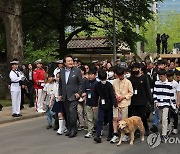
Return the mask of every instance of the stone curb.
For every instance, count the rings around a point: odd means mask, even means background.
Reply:
[[[36,113],[32,115],[27,115],[20,117],[14,117],[13,119],[13,117],[9,119],[9,118],[4,120],[0,120],[0,124],[4,124],[12,122],[14,122],[22,120],[30,119],[38,117],[41,117],[45,115],[44,113]]]

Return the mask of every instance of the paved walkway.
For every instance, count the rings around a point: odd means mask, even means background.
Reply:
[[[20,120],[33,118],[42,116],[45,114],[41,113],[37,113],[35,110],[35,108],[29,108],[29,106],[25,104],[24,107],[23,111],[22,109],[21,111],[22,117],[12,117],[12,109],[11,105],[10,107],[3,107],[2,111],[0,111],[0,124],[8,123],[11,122]]]

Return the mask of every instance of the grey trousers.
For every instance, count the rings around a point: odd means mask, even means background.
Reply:
[[[77,100],[73,101],[71,101],[65,100],[64,104],[66,115],[66,122],[68,131],[72,131],[77,132],[77,108],[78,102]]]
[[[97,124],[98,108],[96,106],[96,111],[94,112],[91,106],[85,106],[86,111],[87,115],[87,119],[88,123],[87,122],[88,126],[88,133],[93,133],[94,126]]]

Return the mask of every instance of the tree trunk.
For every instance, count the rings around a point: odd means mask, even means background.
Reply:
[[[67,45],[65,39],[65,33],[64,35],[65,32],[61,29],[59,29],[59,55],[62,59],[67,53]]]
[[[66,2],[62,2],[61,5],[60,17],[59,30],[58,28],[59,34],[59,55],[61,58],[65,56],[67,53],[67,46],[65,32],[65,24],[66,8],[67,8],[66,4],[67,6]]]
[[[21,64],[22,62],[24,57],[23,54],[23,45],[22,28],[22,24],[21,17],[22,9],[21,0],[3,0],[4,4],[4,8],[3,19],[5,27],[6,36],[7,50],[7,60],[8,62],[12,60],[13,58],[17,58],[20,62]]]

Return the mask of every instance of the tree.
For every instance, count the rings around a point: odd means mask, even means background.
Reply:
[[[45,35],[42,37],[48,45],[48,43],[52,44],[57,47],[57,43],[53,44],[52,42],[50,43],[49,40],[53,40],[59,43],[59,54],[62,55],[67,54],[67,43],[76,35],[83,30],[88,31],[92,30],[89,25],[95,24],[87,20],[87,7],[90,7],[88,2],[86,5],[86,1],[78,0],[62,0],[42,1],[44,0],[37,1],[33,0],[31,1],[24,1],[23,15],[23,19],[30,19],[29,22],[23,20],[24,28],[24,32],[26,35],[25,41],[29,41],[36,40],[36,42],[38,42],[37,46],[41,47],[40,43],[44,45],[44,43],[38,38],[42,38],[40,36]],[[34,33],[34,31],[38,32],[39,33]],[[47,35],[48,32],[51,35]],[[44,36],[49,36],[45,38]],[[37,34],[40,34],[38,37]]]
[[[174,47],[174,43],[176,43],[180,42],[180,38],[179,40],[180,34],[179,35],[180,29],[180,14],[176,13],[168,13],[166,17],[166,19],[160,17],[159,22],[160,20],[158,27],[158,31],[160,34],[167,33],[165,34],[169,35],[168,44],[168,51],[171,52]]]
[[[0,56],[1,54],[0,59],[1,62],[6,62],[6,58],[7,60],[6,55],[6,48],[5,33],[5,28],[2,20],[0,18]]]
[[[116,27],[117,41],[118,43],[121,42],[126,44],[130,47],[132,52],[136,53],[136,42],[139,41],[146,41],[142,35],[137,34],[135,29],[136,25],[139,25],[139,27],[143,27],[147,20],[148,21],[152,19],[153,19],[153,12],[150,10],[151,6],[151,4],[155,1],[151,0],[144,0],[146,1],[138,0],[131,0],[119,1],[115,0],[116,5],[115,6],[115,11]],[[112,41],[112,29],[113,25],[112,24],[112,20],[110,21],[111,22],[107,22],[101,18],[97,17],[100,20],[104,23],[105,23],[105,28],[108,33]],[[107,8],[111,8],[112,6],[112,0],[107,1],[103,1],[103,0],[102,1],[106,7]],[[104,15],[109,17],[112,19],[112,13],[112,9],[110,10],[105,10],[105,11]]]
[[[3,20],[3,22],[5,26],[6,41],[7,53],[8,61],[12,60],[14,58],[18,58],[18,59],[21,63],[23,59],[23,45],[22,32],[21,13],[21,0],[0,0],[0,16]]]
[[[157,21],[153,20],[151,20],[145,23],[145,28],[142,28],[141,30],[141,34],[144,35],[145,39],[147,40],[146,45],[146,49],[144,50],[148,53],[158,52],[157,51],[156,43],[157,31],[157,27],[156,29],[157,25]]]
[[[29,1],[23,1],[23,19],[30,19],[27,21],[23,20],[24,30],[25,36],[25,40],[28,41],[36,40],[35,45],[37,41],[38,43],[37,47],[39,44],[49,44],[49,39],[59,43],[58,51],[61,56],[67,53],[67,45],[70,40],[75,36],[84,31],[90,36],[97,30],[100,28],[105,29],[106,34],[112,34],[111,31],[112,29],[112,0],[55,0],[47,1],[49,0],[40,0],[38,1],[34,0]],[[122,1],[116,0],[116,5],[115,9],[117,25],[117,36],[120,41],[124,41],[135,51],[134,47],[137,40],[141,40],[143,38],[135,33],[135,27],[138,23],[138,25],[143,26],[145,21],[149,20],[153,18],[152,13],[150,10],[150,4],[155,0],[130,0],[132,1],[126,0]],[[101,25],[95,24],[97,19],[104,24]],[[91,17],[97,18],[95,21],[88,19]],[[55,44],[51,42],[50,45],[57,46],[56,42]],[[42,40],[45,40],[45,43],[41,43]],[[111,19],[111,20],[107,21],[107,18]],[[48,32],[51,35],[47,35]],[[41,37],[43,39],[37,39]],[[111,37],[113,36],[107,35]]]
[[[168,34],[169,35],[168,44],[168,51],[171,52],[174,47],[174,43],[178,43],[179,41],[180,21],[179,23],[180,18],[180,14],[176,13],[168,13],[164,16],[159,16],[157,21],[153,20],[146,22],[145,27],[144,36],[147,41],[146,48],[146,52],[150,53],[155,52],[156,52],[156,37],[157,33],[160,33],[161,35],[164,33]],[[143,30],[142,29],[141,34],[143,34]]]

